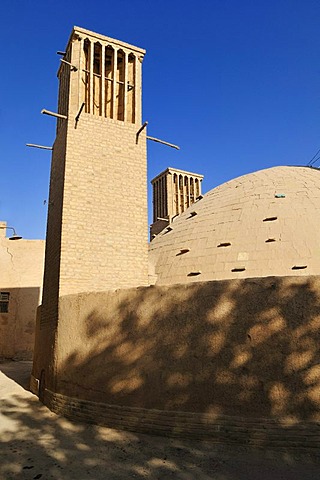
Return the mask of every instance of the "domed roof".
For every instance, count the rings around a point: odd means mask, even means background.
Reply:
[[[287,167],[283,166],[270,168],[236,178],[211,190],[178,217],[151,242],[149,254],[150,275],[157,284],[168,284],[236,278],[299,275],[320,275],[320,170],[307,167]]]

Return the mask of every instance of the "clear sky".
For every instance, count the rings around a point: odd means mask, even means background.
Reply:
[[[2,0],[0,8],[2,56],[0,83],[1,92],[0,111],[0,219],[15,227],[26,238],[45,238],[45,233],[50,165],[50,152],[25,147],[25,143],[52,145],[55,135],[55,118],[39,114],[42,108],[56,111],[58,82],[56,76],[60,60],[55,51],[64,49],[74,24],[144,48],[148,51],[143,64],[143,120],[149,121],[148,134],[179,145],[179,151],[148,141],[148,180],[169,166],[204,174],[203,191],[208,190],[236,176],[277,165],[306,165],[320,147],[319,123],[320,117],[320,2],[316,0],[153,0],[98,0],[94,1],[74,0]]]

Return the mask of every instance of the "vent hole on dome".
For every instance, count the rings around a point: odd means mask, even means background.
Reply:
[[[292,267],[292,270],[297,270],[306,269],[307,267],[307,265],[296,265]]]
[[[231,243],[229,242],[222,242],[216,246],[219,248],[222,247],[226,247],[231,246]]]
[[[167,227],[166,228],[164,232],[164,234],[168,233],[173,230],[173,228],[169,226]]]
[[[203,199],[203,197],[204,196],[200,195],[196,197],[196,201],[200,201],[199,200]]]
[[[264,222],[274,221],[277,220],[277,217],[275,216],[273,217],[265,217],[267,218],[263,219],[263,223]]]
[[[231,272],[241,272],[246,270],[247,269],[243,266],[239,266],[241,267],[236,267],[231,270]]]
[[[197,214],[197,212],[196,211],[192,211],[191,213],[190,211],[190,214],[188,218],[191,218],[196,216]]]
[[[286,196],[286,195],[282,193],[279,193],[274,195],[276,199],[277,198],[285,198]]]
[[[191,277],[192,276],[197,276],[201,274],[201,271],[191,271],[193,272],[189,272],[187,276]]]
[[[265,244],[266,243],[276,242],[276,239],[274,238],[267,238],[269,239],[265,240]]]
[[[181,251],[177,253],[176,256],[179,256],[187,253],[191,250],[188,248],[184,248],[179,250]]]

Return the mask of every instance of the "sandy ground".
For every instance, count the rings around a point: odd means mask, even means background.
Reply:
[[[131,433],[113,429],[79,423],[73,423],[52,413],[39,402],[37,398],[28,391],[28,383],[31,367],[31,362],[9,362],[0,364],[0,480],[21,479],[25,480],[34,479],[80,480],[93,479],[148,479],[247,480],[313,480],[320,479],[320,456],[313,456],[274,452],[248,452],[244,447],[230,448],[205,442],[195,442]]]

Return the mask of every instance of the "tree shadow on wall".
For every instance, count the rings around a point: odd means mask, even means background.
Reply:
[[[94,295],[95,306],[81,295],[79,316],[75,318],[78,330],[73,341],[74,347],[58,370],[58,392],[94,401],[134,407],[209,413],[217,416],[264,417],[293,423],[320,420],[320,279],[316,277],[289,277],[281,278],[268,278],[199,283],[166,287],[152,287]],[[63,330],[58,342],[64,343]]]

